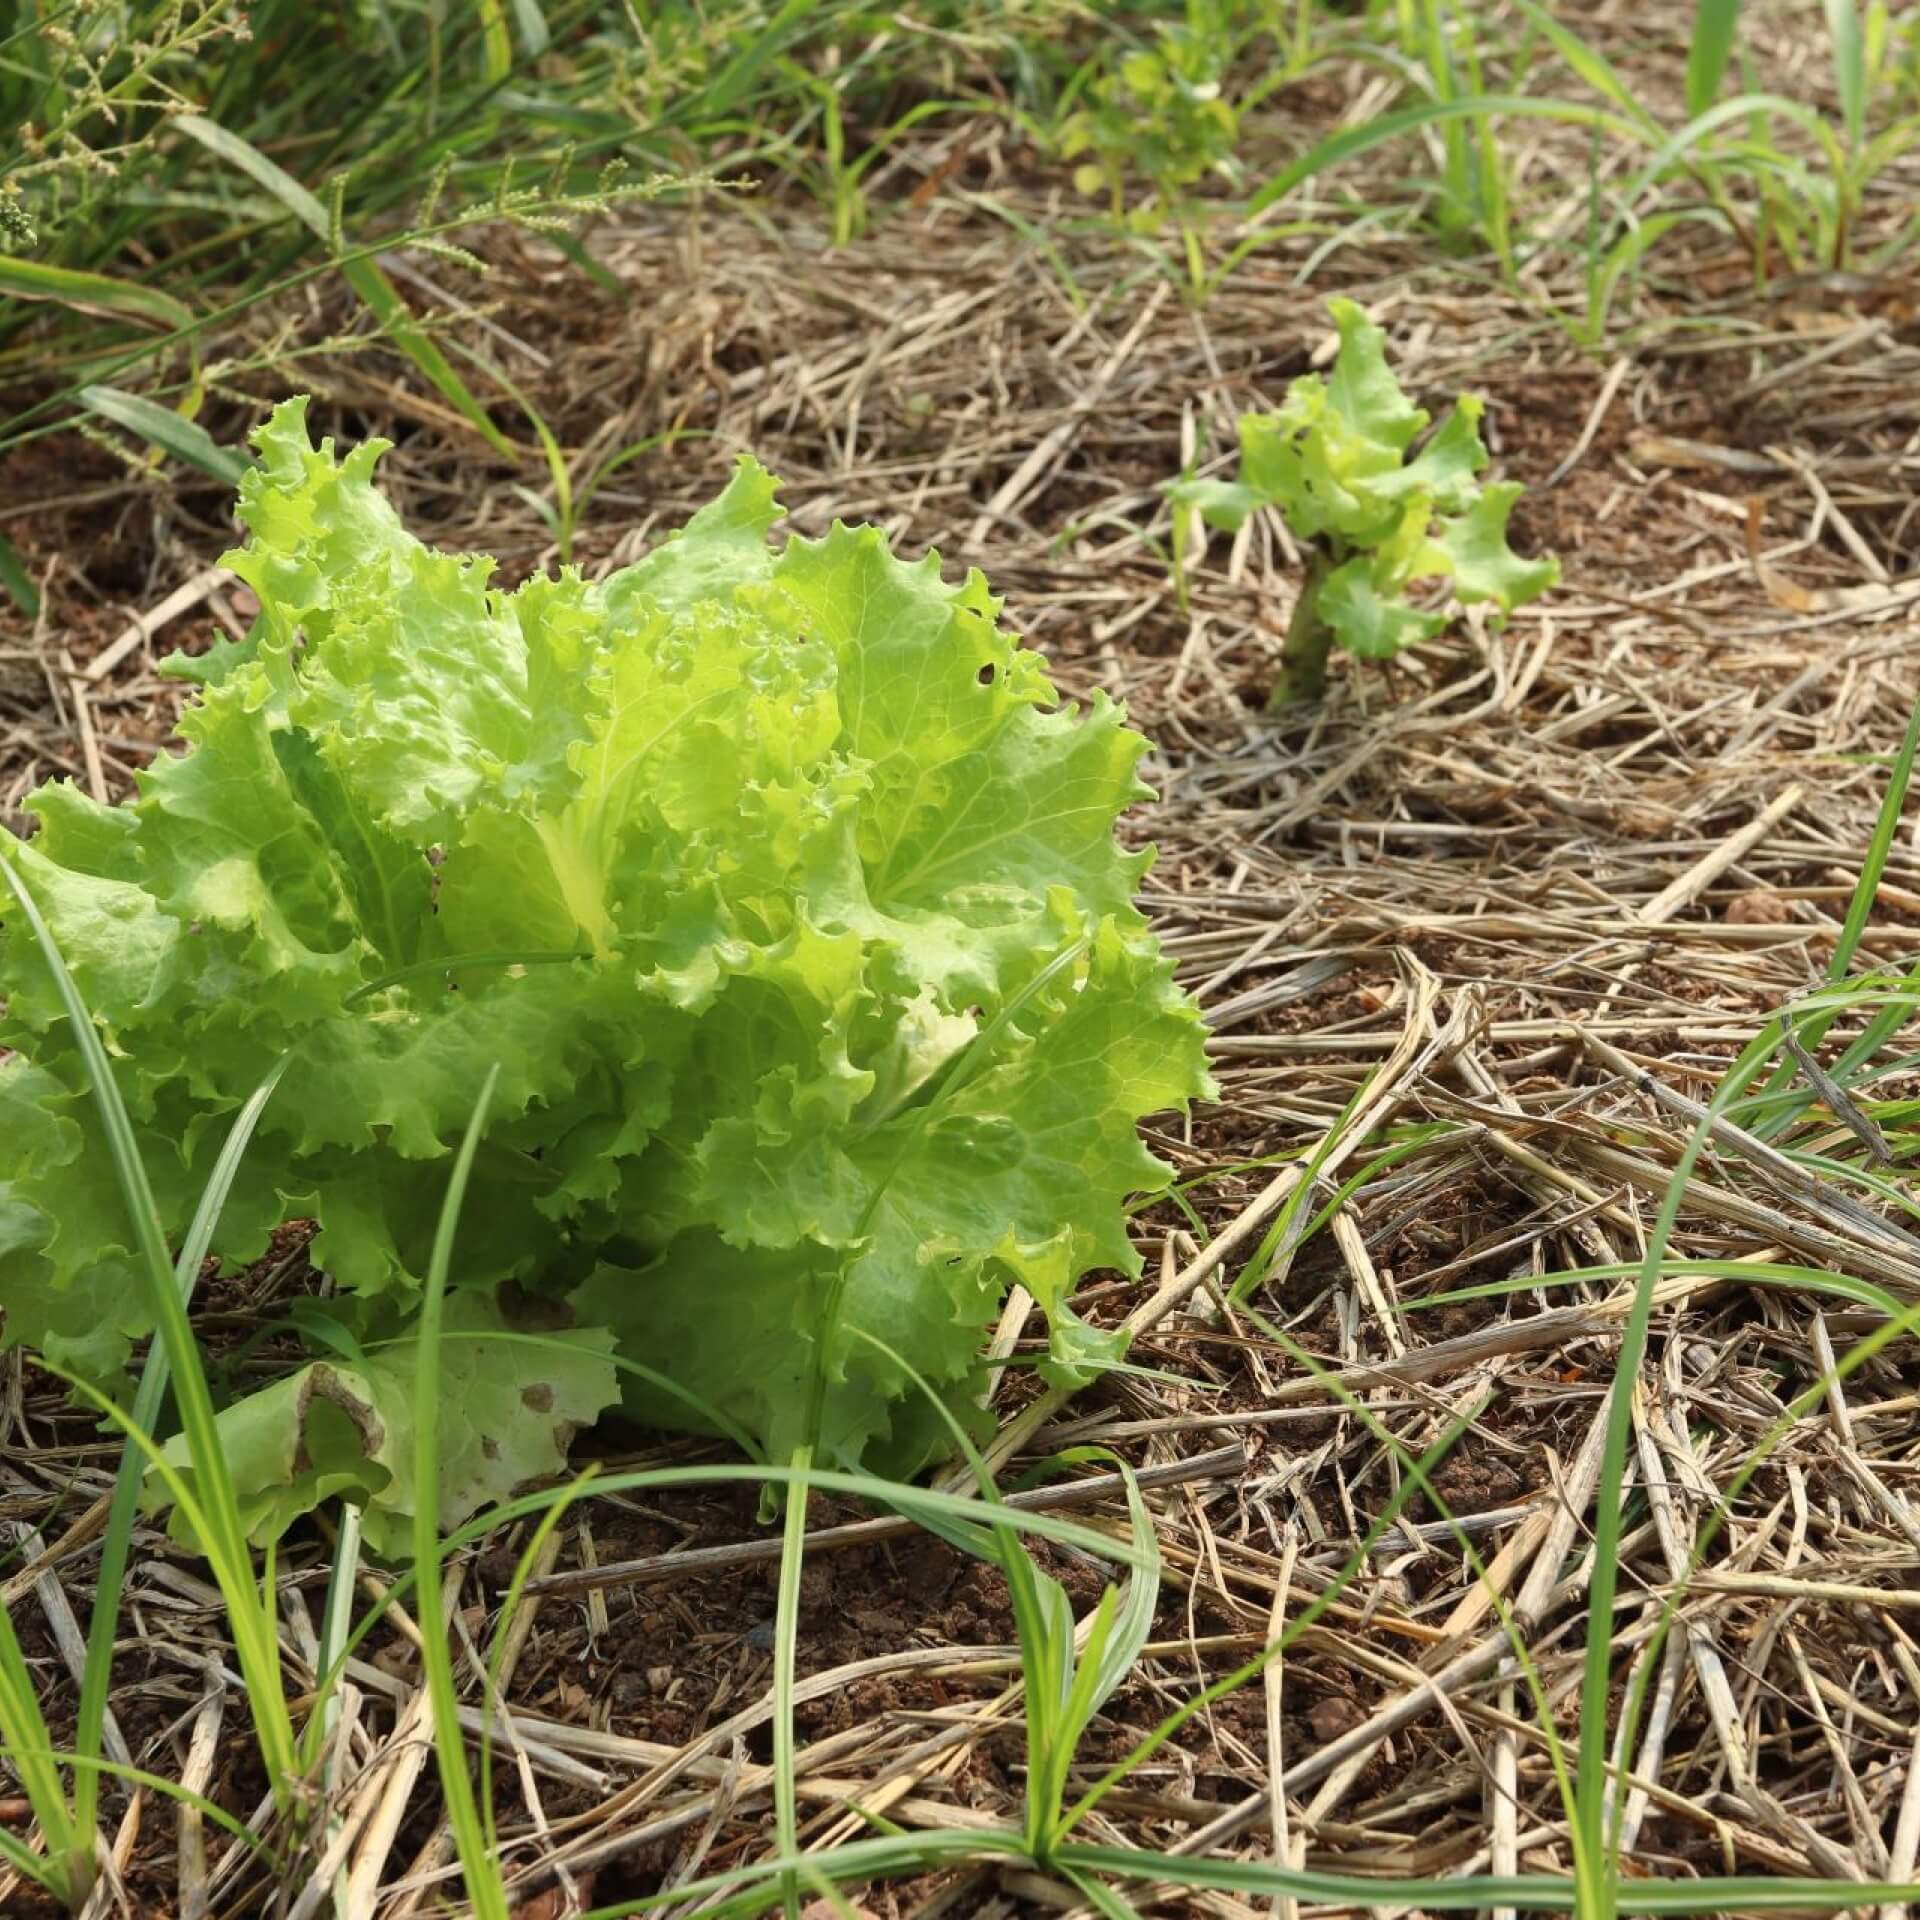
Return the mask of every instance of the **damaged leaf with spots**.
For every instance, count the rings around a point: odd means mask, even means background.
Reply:
[[[319,1360],[224,1409],[216,1422],[250,1536],[260,1545],[274,1539],[298,1516],[330,1498],[349,1497],[366,1506],[364,1536],[375,1553],[403,1554],[417,1501],[412,1470],[415,1443],[417,1342],[406,1338],[371,1350],[359,1364]],[[443,1332],[438,1440],[442,1477],[437,1508],[443,1531],[530,1481],[560,1473],[575,1430],[592,1422],[618,1393],[609,1331],[528,1334],[508,1324],[492,1300],[467,1292],[449,1301]],[[168,1462],[192,1484],[192,1468],[183,1438],[166,1447]],[[149,1471],[148,1492],[157,1505],[166,1495],[158,1475]],[[184,1544],[195,1545],[176,1510],[170,1529]]]

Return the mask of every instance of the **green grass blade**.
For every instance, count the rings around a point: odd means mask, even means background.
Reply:
[[[0,1828],[0,1863],[18,1876],[23,1884],[41,1888],[49,1897],[69,1906],[79,1904],[66,1899],[62,1887],[56,1883],[57,1868],[47,1854],[36,1850],[10,1832]]]
[[[1287,1896],[1318,1905],[1375,1913],[1396,1907],[1456,1913],[1495,1906],[1561,1914],[1578,1910],[1573,1880],[1549,1874],[1407,1878],[1285,1869],[1256,1860],[1201,1857],[1078,1843],[1060,1849],[1055,1868],[1078,1879],[1100,1875],[1272,1899]],[[1001,1828],[970,1832],[931,1831],[861,1840],[813,1854],[759,1861],[713,1872],[670,1889],[590,1910],[583,1920],[614,1920],[697,1899],[708,1918],[764,1912],[775,1900],[768,1878],[784,1873],[805,1873],[847,1886],[1020,1857],[1020,1836]],[[1632,1879],[1622,1885],[1621,1912],[1638,1915],[1706,1915],[1718,1913],[1832,1913],[1920,1899],[1920,1886],[1780,1877]]]
[[[1665,137],[1636,176],[1628,182],[1619,195],[1619,204],[1630,209],[1671,168],[1723,127],[1747,118],[1755,112],[1777,113],[1817,140],[1825,130],[1819,116],[1805,105],[1777,95],[1742,93],[1708,108]]]
[[[1890,772],[1888,785],[1827,970],[1829,984],[1838,987],[1846,980],[1865,930],[1902,819],[1920,744],[1920,702],[1917,698]],[[1898,1006],[1888,1008],[1864,1054],[1852,1048],[1836,1074],[1842,1083],[1906,1018]],[[1839,1005],[1795,1023],[1796,1038],[1811,1052],[1843,1010]],[[1809,1089],[1805,1100],[1772,1115],[1754,1128],[1761,1138],[1772,1138],[1793,1122],[1814,1097]],[[1759,1097],[1777,1096],[1794,1083],[1798,1071],[1789,1058],[1774,1072]]]
[[[0,254],[0,294],[16,299],[49,302],[96,316],[132,321],[171,330],[193,326],[194,313],[177,299],[159,289],[98,274],[63,268]]]
[[[280,1871],[284,1864],[257,1832],[212,1798],[183,1787],[180,1783],[137,1766],[55,1750],[48,1757],[57,1764],[96,1773],[145,1789],[178,1804],[191,1806],[241,1845],[270,1871]]]
[[[440,1340],[447,1282],[457,1225],[499,1070],[495,1065],[487,1074],[457,1155],[438,1222],[423,1293],[417,1339],[413,1539],[422,1659],[434,1720],[434,1741],[449,1822],[453,1831],[470,1902],[477,1920],[508,1920],[507,1899],[497,1865],[489,1855],[468,1772],[455,1679],[442,1602],[437,1410],[440,1396]]]
[[[1659,122],[1644,106],[1633,84],[1599,51],[1565,26],[1549,8],[1536,4],[1536,0],[1518,0],[1521,10],[1578,78],[1601,97],[1635,122],[1642,136],[1657,136]]]
[[[1890,1314],[1899,1312],[1899,1303],[1892,1294],[1868,1281],[1807,1267],[1782,1263],[1668,1257],[1661,1262],[1661,1278],[1690,1277],[1729,1279],[1755,1285],[1815,1291]],[[1401,1302],[1401,1311],[1408,1313],[1558,1286],[1637,1277],[1642,1271],[1642,1262],[1602,1263],[1579,1269],[1521,1276]]]
[[[1268,181],[1249,200],[1245,215],[1252,220],[1319,173],[1423,126],[1460,119],[1513,117],[1550,119],[1567,124],[1599,128],[1637,146],[1644,143],[1644,129],[1631,120],[1599,108],[1532,97],[1492,95],[1482,97],[1422,102],[1328,137]],[[1243,258],[1251,243],[1244,240],[1229,259]]]
[[[1104,1705],[1132,1670],[1151,1635],[1158,1602],[1162,1561],[1153,1521],[1128,1463],[1115,1454],[1112,1459],[1121,1472],[1127,1495],[1131,1536],[1145,1567],[1132,1573],[1122,1594],[1112,1635],[1098,1660],[1088,1659],[1095,1670],[1090,1719]],[[1076,1740],[1085,1729],[1076,1729]]]
[[[343,262],[345,276],[388,333],[457,412],[469,422],[494,451],[517,462],[519,451],[493,421],[436,345],[422,329],[382,269],[373,260]]]
[[[726,115],[750,88],[768,62],[786,45],[792,29],[816,8],[819,0],[787,0],[761,29],[758,35],[737,53],[697,105],[702,118]]]
[[[1692,1174],[1712,1135],[1712,1123],[1730,1106],[1779,1045],[1777,1017],[1746,1047],[1695,1128],[1669,1182],[1645,1252],[1632,1304],[1623,1328],[1607,1410],[1601,1469],[1596,1489],[1592,1541],[1593,1571],[1590,1585],[1579,1724],[1573,1864],[1581,1888],[1583,1920],[1606,1920],[1619,1909],[1620,1873],[1608,1836],[1609,1756],[1608,1702],[1611,1696],[1612,1650],[1628,1454],[1632,1441],[1632,1408],[1650,1328],[1655,1290]]]
[[[631,293],[573,234],[556,229],[542,237],[612,300],[625,305]]]
[[[1085,1902],[1105,1920],[1140,1920],[1138,1910],[1115,1890],[1098,1880],[1068,1868],[1061,1874],[1080,1894]]]
[[[220,124],[195,113],[175,114],[170,124],[218,157],[249,176],[310,230],[324,245],[331,246],[331,221],[320,200],[253,144]]]
[[[1731,1523],[1743,1492],[1786,1438],[1825,1403],[1830,1392],[1872,1361],[1873,1357],[1898,1340],[1909,1338],[1920,1321],[1920,1304],[1901,1309],[1856,1344],[1785,1407],[1714,1500],[1697,1533],[1683,1573],[1669,1592],[1623,1705],[1620,1750],[1630,1751],[1656,1663],[1688,1592],[1690,1580],[1703,1565],[1713,1540]]]
[[[477,9],[481,23],[486,75],[489,85],[498,86],[508,78],[513,69],[513,53],[511,35],[501,0],[477,0]]]
[[[1689,117],[1696,117],[1707,110],[1717,98],[1731,52],[1740,12],[1740,0],[1697,0],[1686,75],[1686,98]]]
[[[908,1517],[932,1532],[939,1521],[1006,1527],[1130,1568],[1141,1564],[1130,1543],[1047,1511],[1010,1506],[994,1507],[974,1499],[870,1475],[813,1467],[805,1475],[809,1489],[870,1501]],[[742,1483],[789,1491],[798,1478],[789,1467],[743,1463],[644,1470],[597,1476],[597,1493],[635,1493],[672,1487],[736,1487]],[[544,1512],[559,1492],[551,1489],[517,1496],[463,1522],[443,1542],[447,1552],[471,1543],[518,1519]]]
[[[341,1701],[337,1688],[338,1675],[343,1671],[351,1633],[354,1587],[359,1574],[362,1509],[349,1502],[342,1502],[320,1633],[316,1686],[321,1697],[319,1708],[309,1720],[302,1756],[311,1768],[319,1761],[339,1722]],[[331,1846],[344,1827],[335,1795],[337,1781],[327,1781],[321,1791],[327,1810],[327,1842]],[[344,1858],[335,1875],[333,1893],[335,1912],[344,1920],[349,1913],[350,1867]]]
[[[136,1448],[124,1448],[116,1474],[89,1621],[86,1660],[72,1745],[79,1754],[96,1757],[101,1753],[121,1595],[146,1462]],[[237,1114],[206,1186],[175,1265],[175,1280],[183,1308],[190,1303],[214,1233],[254,1130],[288,1063],[283,1057]],[[130,1416],[132,1423],[148,1435],[155,1431],[170,1373],[168,1351],[163,1341],[150,1344]],[[75,1810],[89,1831],[97,1824],[98,1771],[84,1771],[75,1778]]]
[[[525,1586],[547,1543],[572,1503],[586,1489],[596,1470],[591,1462],[554,1502],[532,1532],[517,1561],[512,1578],[502,1598],[487,1661],[487,1705],[503,1717],[507,1709],[501,1695],[501,1677],[511,1639],[511,1630],[524,1596]],[[497,1821],[492,1794],[493,1718],[491,1714],[483,1721],[480,1752],[481,1809],[487,1858],[498,1859]]]
[[[1857,0],[1822,0],[1829,33],[1835,83],[1840,102],[1848,152],[1857,154],[1864,139],[1868,87],[1865,40]]]
[[[73,1040],[84,1061],[146,1281],[150,1308],[168,1355],[187,1446],[206,1495],[202,1517],[202,1541],[228,1609],[229,1625],[273,1792],[284,1809],[295,1803],[296,1746],[281,1677],[273,1597],[254,1588],[251,1557],[231,1475],[221,1445],[210,1390],[167,1250],[165,1233],[130,1120],[99,1033],[35,900],[2,849],[0,871],[42,953],[67,1015]]]
[[[47,1851],[37,1859],[25,1849],[13,1857],[14,1866],[75,1910],[84,1902],[92,1879],[94,1826],[78,1817],[77,1803],[70,1805],[51,1750],[51,1737],[39,1703],[34,1678],[6,1608],[0,1606],[0,1749],[25,1795]]]
[[[1041,1859],[1060,1836],[1066,1777],[1078,1734],[1069,1735],[1065,1705],[1073,1691],[1074,1626],[1071,1602],[1059,1583],[1041,1572],[1013,1527],[997,1522],[990,1528],[923,1515],[920,1524],[963,1550],[1000,1567],[1007,1582],[1021,1664],[1027,1744],[1025,1811],[1027,1847]],[[953,1438],[988,1508],[1000,1515],[1007,1511],[989,1465],[959,1419],[917,1370],[884,1341],[866,1329],[855,1329],[861,1339],[885,1355],[915,1387]],[[1156,1577],[1145,1589],[1148,1626],[1158,1591],[1159,1546],[1148,1523],[1146,1547],[1134,1578],[1140,1582],[1149,1561]],[[1130,1501],[1137,1503],[1137,1491],[1129,1480]],[[1103,1610],[1113,1595],[1109,1587],[1101,1603]],[[1087,1452],[1113,1458],[1099,1448]]]
[[[1128,1849],[1078,1845],[1063,1850],[1062,1863],[1083,1872],[1102,1872],[1133,1879],[1169,1879],[1193,1887],[1270,1896],[1291,1894],[1304,1900],[1374,1912],[1402,1906],[1457,1912],[1479,1906],[1582,1913],[1572,1880],[1550,1875],[1473,1876],[1425,1881],[1285,1870],[1258,1862],[1172,1856]],[[1864,1882],[1752,1876],[1720,1878],[1629,1879],[1622,1885],[1619,1909],[1623,1914],[1672,1915],[1807,1911],[1834,1912],[1914,1899],[1916,1887],[1889,1887]],[[833,1856],[822,1854],[818,1864],[828,1869]]]
[[[199,424],[145,397],[102,386],[85,386],[79,394],[80,403],[89,411],[120,426],[231,487],[237,488],[249,464],[241,454],[219,446]]]
[[[1376,1434],[1402,1462],[1407,1474],[1334,1579],[1292,1619],[1277,1640],[1176,1708],[1156,1728],[1104,1772],[1065,1815],[1059,1830],[1062,1836],[1092,1812],[1102,1798],[1156,1752],[1194,1717],[1259,1675],[1327,1611],[1364,1568],[1373,1549],[1417,1493],[1423,1493],[1449,1521],[1453,1517],[1431,1482],[1431,1473],[1490,1403],[1491,1392],[1485,1392],[1467,1409],[1453,1417],[1423,1455],[1413,1460],[1354,1395],[1330,1381],[1337,1399]],[[1324,1376],[1328,1371],[1292,1342],[1291,1351],[1310,1371]],[[1469,1539],[1460,1542],[1481,1580],[1487,1573]],[[1537,1677],[1516,1634],[1515,1648],[1537,1693]],[[1513,1634],[1511,1611],[1496,1598],[1502,1624]],[[1559,1744],[1549,1736],[1558,1774]]]
[[[1593,266],[1588,277],[1587,313],[1581,335],[1583,343],[1596,348],[1604,345],[1608,337],[1612,306],[1621,278],[1638,268],[1648,252],[1675,227],[1692,220],[1725,225],[1714,208],[1701,206],[1653,213],[1633,221],[1624,235]]]
[[[419,325],[395,287],[375,260],[363,259],[343,261],[342,272],[388,334],[443,396],[498,454],[517,462],[520,449],[498,428],[430,336]]]
[[[1304,1228],[1299,1227],[1300,1217],[1312,1198],[1322,1166],[1344,1140],[1353,1115],[1361,1110],[1376,1076],[1370,1071],[1317,1145],[1300,1179],[1264,1234],[1253,1255],[1234,1282],[1228,1296],[1230,1305],[1242,1306],[1266,1280],[1276,1259],[1301,1244],[1319,1221],[1312,1221]],[[1320,1222],[1331,1218],[1340,1203],[1340,1195],[1319,1216]]]
[[[1920,699],[1916,701],[1890,771],[1889,783],[1827,972],[1828,980],[1837,984],[1849,973],[1868,920],[1900,823],[1920,744]]]

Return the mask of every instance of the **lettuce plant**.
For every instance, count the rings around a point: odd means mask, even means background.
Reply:
[[[1467,393],[1411,460],[1407,451],[1430,424],[1430,414],[1409,402],[1386,363],[1384,334],[1351,299],[1329,303],[1340,337],[1331,377],[1310,374],[1295,380],[1278,411],[1244,416],[1238,424],[1242,466],[1236,482],[1184,480],[1171,487],[1177,534],[1194,508],[1211,524],[1235,530],[1257,509],[1276,507],[1306,554],[1306,571],[1290,623],[1270,708],[1321,697],[1334,642],[1361,658],[1387,659],[1443,630],[1451,617],[1445,606],[1410,599],[1408,589],[1423,581],[1442,581],[1458,603],[1491,602],[1502,615],[1546,592],[1559,577],[1555,559],[1524,560],[1507,545],[1507,521],[1524,488],[1515,483],[1478,484],[1489,457],[1477,431],[1485,401]]]
[[[624,1394],[633,1414],[666,1425],[719,1425],[780,1459],[811,1440],[823,1461],[914,1470],[947,1431],[890,1355],[973,1414],[980,1334],[1015,1281],[1045,1310],[1054,1377],[1077,1379],[1118,1353],[1068,1302],[1088,1269],[1138,1272],[1123,1203],[1168,1179],[1135,1123],[1207,1090],[1200,1022],[1132,901],[1147,856],[1114,843],[1146,744],[1107,697],[1065,706],[976,573],[950,586],[933,556],[908,565],[869,527],[770,545],[776,483],[751,459],[677,537],[598,584],[571,571],[497,591],[486,558],[436,552],[410,535],[373,480],[381,443],[313,449],[299,399],[261,428],[239,508],[250,538],[227,562],[261,601],[250,638],[176,667],[202,684],[180,723],[186,750],[157,760],[131,803],[106,809],[64,782],[33,795],[34,835],[0,844],[51,923],[115,1063],[168,1231],[178,1234],[233,1113],[276,1060],[288,1061],[214,1243],[227,1262],[253,1261],[284,1222],[317,1222],[311,1257],[331,1285],[287,1314],[308,1353],[223,1413],[229,1453],[262,1535],[334,1492],[368,1502],[368,1540],[398,1543],[410,1512],[411,1336],[451,1153],[489,1068],[500,1066],[493,1122],[466,1202],[449,1316],[441,1516],[448,1523],[559,1460],[567,1433]],[[114,1381],[149,1322],[74,1038],[32,941],[10,926],[0,947],[0,1296],[6,1335],[95,1381]]]

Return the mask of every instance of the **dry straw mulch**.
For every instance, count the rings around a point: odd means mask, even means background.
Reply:
[[[1067,201],[975,137],[940,195],[837,254],[791,206],[647,217],[593,239],[634,300],[614,310],[534,248],[502,258],[485,318],[567,446],[596,457],[653,434],[691,434],[607,481],[580,536],[587,565],[622,561],[709,494],[732,453],[750,447],[784,478],[795,524],[866,518],[987,573],[1067,688],[1112,687],[1157,741],[1148,901],[1214,1027],[1220,1100],[1154,1132],[1188,1186],[1139,1222],[1152,1285],[1094,1290],[1093,1312],[1130,1321],[1146,1368],[1061,1403],[1007,1369],[1000,1462],[1098,1442],[1149,1469],[1167,1573],[1158,1639],[1088,1746],[1086,1780],[1327,1585],[1400,1480],[1376,1439],[1227,1298],[1288,1196],[1364,1175],[1325,1231],[1281,1247],[1251,1303],[1314,1354],[1417,1455],[1463,1412],[1473,1423],[1438,1478],[1526,1638],[1563,1733],[1578,1707],[1586,1537],[1628,1280],[1545,1277],[1638,1259],[1702,1100],[1767,1012],[1823,979],[1919,680],[1911,504],[1920,350],[1905,307],[1883,284],[1821,278],[1750,297],[1724,261],[1695,255],[1641,296],[1717,323],[1585,357],[1525,299],[1381,231],[1312,264],[1313,236],[1263,252],[1201,313],[1099,237],[1062,229],[1051,260],[978,204],[989,191],[1057,224]],[[1639,1870],[1911,1876],[1919,1830],[1919,1354],[1900,1342],[1828,1396],[1732,1502],[1664,1649],[1631,1771],[1626,1832]],[[1198,1718],[1087,1822],[1088,1837],[1400,1874],[1566,1868],[1564,1818],[1503,1628],[1447,1525],[1416,1499],[1338,1603],[1261,1682]],[[745,1501],[588,1502],[513,1629],[502,1788],[509,1865],[531,1916],[556,1886],[604,1900],[752,1856],[767,1840],[770,1554]],[[1531,485],[1517,537],[1562,553],[1564,587],[1499,633],[1474,622],[1391,671],[1343,671],[1323,712],[1278,727],[1260,711],[1297,576],[1278,528],[1213,543],[1183,611],[1166,576],[1164,482],[1330,348],[1320,299],[1349,291],[1389,326],[1405,383],[1436,409],[1467,384],[1487,392],[1503,471]],[[1004,1591],[945,1547],[823,1507],[802,1616],[802,1805],[812,1845],[859,1832],[853,1802],[908,1826],[1006,1819],[1020,1792],[1019,1704]],[[0,510],[48,578],[43,625],[0,643],[0,805],[62,772],[117,793],[169,724],[152,651],[245,619],[217,571],[223,503],[84,467],[24,474]],[[1693,1275],[1663,1285],[1637,1404],[1615,1649],[1630,1673],[1721,1492],[1789,1402],[1877,1318],[1808,1290]],[[211,1590],[155,1539],[135,1564],[118,1709],[131,1756],[253,1810]],[[1686,1187],[1676,1254],[1822,1268],[1920,1298],[1920,1245],[1898,1221],[1722,1132]],[[403,1630],[358,1663],[336,1761],[362,1912],[417,1913],[451,1868],[423,1757],[419,1673]],[[553,560],[543,529],[430,402],[391,383],[378,357],[325,355],[304,368],[335,431],[396,433],[388,478],[443,544],[488,546],[512,574]],[[34,1551],[105,1485],[111,1460],[33,1372],[8,1363],[3,1509]],[[161,1912],[203,1848],[221,1912],[259,1910],[239,1860],[148,1799],[120,1830],[135,1899]],[[875,1912],[1002,1914],[1059,1892],[987,1871],[867,1897]],[[89,1576],[83,1542],[4,1589],[42,1624],[50,1690]],[[1903,826],[1867,929],[1861,960],[1902,962],[1914,948],[1920,856]],[[484,1644],[514,1537],[464,1567],[459,1624]],[[307,1653],[327,1555],[314,1539],[288,1562],[289,1646]],[[222,1297],[227,1315],[259,1315],[302,1280],[296,1249]],[[1066,1495],[1083,1517],[1124,1524],[1115,1481],[1096,1476]],[[1085,1605],[1100,1569],[1046,1553]],[[1492,1299],[1423,1304],[1491,1281],[1541,1282]],[[1243,1912],[1226,1898],[1177,1896],[1168,1910]],[[954,157],[936,141],[911,163],[932,178]],[[1016,1309],[997,1338],[1015,1356],[1030,1330]]]

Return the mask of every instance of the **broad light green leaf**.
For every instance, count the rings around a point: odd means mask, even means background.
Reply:
[[[1514,554],[1507,543],[1506,528],[1511,512],[1523,489],[1512,482],[1488,486],[1465,515],[1440,521],[1434,542],[1450,559],[1456,595],[1464,602],[1492,601],[1504,612],[1538,597],[1556,583],[1560,569],[1553,558],[1528,561]]]
[[[1488,465],[1489,456],[1477,430],[1485,409],[1482,397],[1467,393],[1416,457],[1394,472],[1381,475],[1371,483],[1371,490],[1378,498],[1405,501],[1420,495],[1436,510],[1449,513],[1467,510],[1479,492],[1474,477]]]
[[[1251,514],[1266,503],[1265,496],[1256,488],[1242,483],[1213,480],[1192,480],[1175,483],[1167,490],[1176,507],[1198,510],[1209,524],[1236,532]]]
[[[121,1046],[120,1022],[133,1029],[162,1016],[181,983],[180,953],[182,929],[140,885],[51,857],[48,848],[65,838],[55,828],[44,832],[38,841],[8,849],[17,873],[26,882],[50,922],[58,926],[64,961],[115,1051]],[[39,955],[22,952],[9,980],[6,1025],[42,1034],[65,1019],[59,994]],[[84,797],[65,784],[41,790],[42,819],[54,818]],[[123,822],[127,816],[96,808],[101,817]]]
[[[1382,592],[1376,582],[1374,565],[1365,555],[1342,565],[1329,576],[1321,590],[1319,607],[1341,645],[1361,658],[1390,659],[1406,648],[1435,636],[1447,626],[1446,614],[1411,606],[1394,591]]]
[[[1339,335],[1339,349],[1326,386],[1328,406],[1357,440],[1373,442],[1402,454],[1428,422],[1429,415],[1406,398],[1387,363],[1385,332],[1370,320],[1357,302],[1337,297],[1328,303]]]
[[[0,1059],[0,1136],[7,1148],[0,1170],[0,1309],[5,1309],[5,1344],[32,1346],[53,1361],[105,1386],[119,1388],[131,1342],[153,1330],[144,1289],[135,1266],[134,1235],[83,1071],[69,1055],[58,1054],[47,1068],[17,1055]],[[193,1114],[177,1096],[156,1107],[152,1085],[121,1069],[123,1091],[141,1124],[154,1199],[170,1231],[183,1229],[219,1150],[217,1139],[188,1139]],[[257,1181],[222,1215],[215,1250],[231,1258],[256,1258],[281,1215],[270,1155]]]

